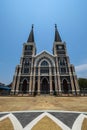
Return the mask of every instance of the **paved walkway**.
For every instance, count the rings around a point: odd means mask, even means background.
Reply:
[[[9,118],[10,119],[12,124],[14,128],[14,130],[32,130],[33,126],[39,122],[42,118],[46,116],[48,117],[61,127],[62,130],[81,130],[82,124],[84,119],[87,118],[87,112],[79,112],[63,111],[47,110],[38,111],[40,110],[36,111],[24,111],[8,112],[0,112],[0,121],[2,121],[7,118]],[[8,129],[10,130],[10,128]]]

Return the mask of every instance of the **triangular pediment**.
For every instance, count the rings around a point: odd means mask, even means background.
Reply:
[[[44,50],[45,51],[43,51],[40,53],[34,56],[36,57],[43,56],[48,56],[53,57],[55,56],[50,53]]]

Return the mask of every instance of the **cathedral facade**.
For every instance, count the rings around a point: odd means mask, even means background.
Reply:
[[[28,93],[30,95],[51,94],[50,95],[70,94],[78,94],[79,90],[79,88],[77,78],[74,67],[70,62],[69,57],[67,53],[66,44],[65,42],[62,42],[60,35],[57,28],[57,25],[55,25],[55,33],[53,47],[53,54],[48,53],[50,52],[44,51],[38,54],[36,54],[36,46],[34,38],[34,33],[33,24],[27,41],[27,42],[23,44],[23,48],[22,55],[20,59],[20,64],[16,66],[15,73],[13,79],[12,92],[15,94],[24,93],[24,94]]]

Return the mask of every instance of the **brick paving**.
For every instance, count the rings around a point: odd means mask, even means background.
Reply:
[[[18,112],[20,111],[16,112],[10,112],[6,113],[4,112],[0,112],[0,121],[8,117],[10,117],[8,118],[12,121],[13,119],[13,123],[15,127],[14,126],[14,130],[33,130],[31,129],[33,125],[43,118],[43,117],[47,115],[49,118],[53,119],[54,123],[55,122],[57,121],[57,125],[58,124],[61,126],[62,130],[77,130],[77,128],[82,125],[82,122],[84,118],[87,118],[87,112],[72,112],[68,111],[70,112],[64,111],[46,110],[47,111],[43,110],[41,111],[37,110],[39,111],[26,111]],[[19,124],[20,125],[18,129],[16,128],[18,127],[17,124]],[[78,130],[81,130],[80,127]],[[74,123],[77,122],[77,124]],[[79,123],[80,120],[80,125]]]
[[[0,114],[0,118],[4,116],[10,114],[8,113],[3,113],[5,114]]]
[[[60,120],[69,127],[72,128],[72,126],[76,119],[80,114],[81,113],[67,113],[63,112],[65,113],[59,112],[50,112],[50,114],[51,114],[56,117],[56,118]]]
[[[21,113],[12,113],[19,121],[23,127],[23,128],[27,125],[33,120],[41,114],[43,113],[40,112],[25,112]]]

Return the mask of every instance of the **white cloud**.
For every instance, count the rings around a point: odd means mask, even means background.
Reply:
[[[76,71],[79,72],[87,70],[87,64],[81,64],[83,65],[79,65],[75,67]]]
[[[87,78],[87,64],[81,64],[83,65],[79,65],[75,67],[76,72],[78,77]]]

